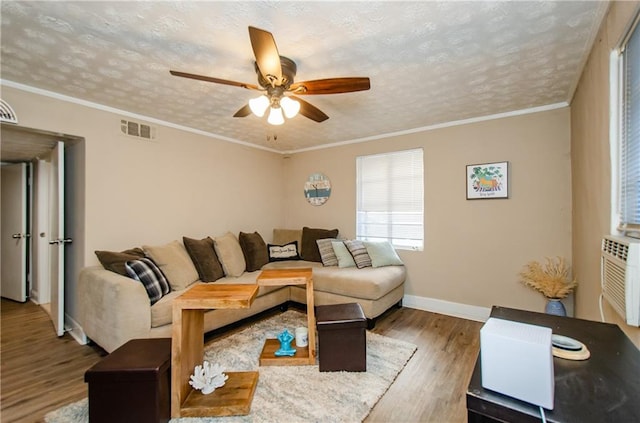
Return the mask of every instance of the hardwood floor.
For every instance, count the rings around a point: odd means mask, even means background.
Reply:
[[[480,323],[407,308],[392,310],[378,320],[374,332],[416,344],[417,351],[385,395],[379,401],[365,421],[369,423],[378,422],[428,422],[449,423],[466,422],[465,393],[478,352]],[[42,422],[45,414],[64,405],[86,397],[87,390],[83,373],[107,354],[98,347],[78,345],[68,334],[57,339],[47,313],[30,302],[23,304],[1,299],[0,394],[0,419],[3,423],[16,422]],[[230,333],[207,335],[207,342]]]
[[[0,306],[1,331],[0,352],[1,371],[0,376],[0,422],[33,422],[42,421],[46,413],[67,404],[81,399],[87,395],[87,390],[83,379],[85,371],[107,354],[101,349],[79,345],[68,333],[59,339],[56,335],[49,315],[40,307],[30,302],[24,304],[2,299]]]
[[[479,350],[479,333],[482,323],[452,317],[408,308],[403,308],[392,311],[377,322],[374,332],[417,345],[417,351],[384,396],[380,400],[365,421],[370,423],[375,422],[420,422],[449,423],[466,422],[466,390]]]

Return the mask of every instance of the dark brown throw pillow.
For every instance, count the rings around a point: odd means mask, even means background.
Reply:
[[[213,282],[223,277],[224,277],[224,272],[221,264],[215,252],[213,239],[209,237],[199,240],[183,237],[183,243],[187,251],[197,270],[199,278],[202,282]]]
[[[246,270],[249,272],[259,270],[266,264],[269,262],[267,246],[260,234],[258,232],[248,233],[240,232],[238,239],[245,258],[246,266]]]
[[[103,251],[95,251],[96,256],[104,268],[107,270],[129,277],[125,267],[125,263],[130,260],[137,260],[145,257],[144,251],[140,248],[135,248],[126,250],[121,252]]]
[[[334,229],[330,230],[315,228],[303,227],[302,237],[301,254],[302,260],[318,262],[322,262],[322,260],[317,243],[315,242],[319,239],[332,238],[336,238],[338,234],[338,229]]]

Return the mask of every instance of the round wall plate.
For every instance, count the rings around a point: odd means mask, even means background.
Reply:
[[[308,178],[304,186],[304,193],[305,197],[310,204],[314,206],[319,206],[324,204],[329,199],[331,192],[331,183],[327,176],[321,173],[313,173]]]

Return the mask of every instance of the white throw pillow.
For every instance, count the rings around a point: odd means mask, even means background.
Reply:
[[[293,241],[282,245],[268,244],[267,248],[268,252],[268,258],[269,262],[281,261],[296,260],[300,260],[298,249],[298,245],[297,241]]]
[[[356,264],[351,254],[347,248],[342,241],[332,241],[332,245],[338,261],[338,267],[342,268],[351,267],[356,267]]]
[[[160,246],[149,246],[145,245],[142,247],[146,254],[152,259],[165,275],[173,291],[183,290],[191,284],[199,279],[197,271],[185,247],[181,242],[175,240],[168,244]]]
[[[380,267],[394,265],[402,265],[404,264],[396,252],[393,246],[387,241],[378,242],[368,241],[363,241],[365,247],[371,259],[372,267]]]
[[[214,239],[214,245],[216,253],[222,265],[224,271],[227,276],[238,277],[244,273],[246,269],[246,262],[238,239],[232,232],[228,232],[224,235]]]

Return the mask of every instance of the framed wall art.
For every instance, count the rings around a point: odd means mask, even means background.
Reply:
[[[331,194],[331,183],[328,177],[321,173],[313,173],[308,178],[304,187],[304,194],[307,201],[314,206],[319,206],[324,204],[329,198]]]
[[[508,182],[509,162],[496,162],[498,163],[475,164],[466,166],[466,188],[467,192],[466,197],[468,200],[473,199],[503,199],[508,198],[509,192]]]

